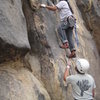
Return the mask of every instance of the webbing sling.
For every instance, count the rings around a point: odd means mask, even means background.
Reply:
[[[68,0],[64,0],[67,2],[72,13],[73,15],[74,13],[74,12],[71,6],[70,5],[69,1]]]

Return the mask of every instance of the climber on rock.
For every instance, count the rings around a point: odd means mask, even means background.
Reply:
[[[69,7],[67,2],[64,0],[60,0],[60,2],[58,4],[50,6],[43,4],[41,4],[41,7],[46,8],[52,11],[54,11],[58,10],[60,14],[61,23],[60,24],[58,28],[58,32],[60,36],[63,43],[64,44],[59,47],[66,49],[67,48],[69,48],[71,52],[71,54],[69,56],[69,58],[73,58],[76,57],[76,51],[73,40],[72,35],[73,37],[73,30],[75,23],[75,18],[74,18],[72,13]]]
[[[96,87],[95,82],[92,76],[88,74],[87,73],[87,72],[89,68],[89,62],[85,59],[79,59],[76,61],[76,65],[75,69],[77,73],[78,74],[68,76],[69,72],[69,70],[70,66],[68,66],[64,74],[64,82],[65,80],[67,84],[71,84],[72,88],[72,91],[74,100],[93,100],[95,93],[95,91],[94,91]]]

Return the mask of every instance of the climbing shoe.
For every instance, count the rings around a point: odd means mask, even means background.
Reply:
[[[69,56],[69,58],[75,58],[76,56],[75,49],[74,52],[73,50]]]
[[[64,49],[69,48],[69,46],[68,42],[64,43],[59,47]]]

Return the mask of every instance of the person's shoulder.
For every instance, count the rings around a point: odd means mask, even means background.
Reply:
[[[91,74],[86,74],[87,78],[88,76],[89,78],[94,80],[93,76],[89,75]]]
[[[67,80],[70,80],[72,82],[78,80],[79,78],[78,74],[74,74],[76,75],[71,75],[67,77]]]
[[[70,75],[66,77],[66,81],[69,82],[73,82],[75,79],[74,75]]]
[[[59,2],[58,1],[57,5],[63,5],[61,6],[67,5],[67,2],[63,0]]]
[[[69,75],[68,78],[73,79],[77,77],[77,74],[73,75]]]
[[[62,0],[58,3],[68,3],[64,0]]]
[[[92,78],[93,77],[89,74],[84,74],[87,76]]]

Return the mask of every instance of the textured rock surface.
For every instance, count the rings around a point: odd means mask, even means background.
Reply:
[[[39,9],[36,5],[37,4],[37,0],[22,0],[22,6],[24,13],[26,19],[27,25],[28,36],[31,47],[31,51],[26,54],[23,58],[19,56],[21,51],[17,48],[18,50],[15,50],[16,48],[12,49],[12,46],[8,46],[7,49],[9,48],[9,56],[12,55],[18,56],[18,59],[14,60],[8,61],[5,63],[0,64],[0,100],[52,100],[73,100],[71,92],[71,87],[66,87],[64,82],[63,79],[63,74],[67,64],[65,60],[66,52],[68,55],[69,51],[67,50],[63,50],[59,47],[56,36],[55,28],[56,28],[58,24],[56,20],[56,14],[53,12],[43,8]],[[89,60],[91,67],[89,71],[91,74],[95,79],[97,87],[96,91],[96,95],[95,100],[100,100],[100,95],[99,97],[100,90],[99,86],[100,82],[100,79],[98,78],[100,70],[99,66],[100,64],[100,60],[93,38],[87,30],[84,25],[84,22],[75,1],[73,0],[70,3],[75,13],[75,17],[77,18],[77,29],[79,41],[79,47],[78,49],[76,45],[77,51],[78,58],[79,57],[84,57]],[[74,67],[75,67],[74,60],[69,60],[73,63],[70,64],[74,66],[72,68],[71,66],[71,73],[75,73]],[[48,3],[44,0],[42,0],[42,3]],[[11,1],[1,1],[4,2],[8,3]],[[24,52],[26,51],[23,47],[22,51]],[[3,48],[4,52],[5,50],[5,45]],[[11,26],[11,30],[13,30],[12,28]],[[4,43],[3,41],[0,43]],[[20,1],[15,1],[18,2]],[[1,58],[0,61],[2,60]]]
[[[0,52],[0,63],[6,61],[8,61],[9,58],[10,60],[15,58],[17,56],[15,55],[25,54],[26,50],[30,48],[30,45],[28,39],[26,24],[26,21],[22,11],[22,7],[21,0],[7,0],[9,1],[4,0],[0,0],[0,49],[1,47]],[[21,50],[24,48],[25,51]]]
[[[32,36],[30,39],[32,38],[31,45],[34,43],[33,47],[32,45],[32,49],[34,52],[34,49],[39,48],[40,48],[40,50],[36,50],[40,58],[39,57],[41,68],[41,79],[49,94],[52,100],[64,100],[69,99],[67,100],[72,100],[71,94],[71,90],[64,87],[63,77],[63,73],[66,66],[66,64],[64,61],[64,59],[65,51],[61,50],[58,45],[57,40],[55,33],[55,29],[57,25],[56,18],[55,18],[56,16],[54,12],[48,10],[43,8],[41,9],[35,10],[37,11],[32,12],[30,8],[28,9],[24,8],[27,7],[27,8],[29,7],[28,3],[30,2],[24,3],[27,1],[25,0],[23,5],[25,14],[28,24],[28,28],[30,36],[33,34],[33,37],[38,37],[33,39]],[[78,57],[83,57],[87,58],[90,62],[91,64],[91,68],[90,72],[96,79],[97,87],[100,81],[100,80],[95,77],[98,76],[99,74],[99,60],[100,60],[96,49],[94,41],[93,42],[92,37],[90,34],[86,29],[84,26],[84,21],[83,21],[78,9],[76,4],[75,1],[70,1],[71,4],[74,10],[76,18],[77,18],[77,25],[80,27],[76,30],[78,31],[80,45],[78,49],[76,45]],[[34,62],[32,65],[32,61],[29,60],[28,62],[30,66],[29,68],[33,70],[33,71],[37,78],[38,71],[35,71],[39,69],[36,66],[34,70]],[[98,87],[97,92],[97,97],[99,100],[99,96],[98,94],[100,90]],[[49,48],[48,48],[42,49],[47,46],[43,44],[47,44],[51,47]],[[94,67],[92,66],[96,66],[94,73],[93,71]],[[36,40],[37,38],[39,42],[37,43]],[[89,51],[87,48],[87,47],[91,49]],[[39,43],[40,42],[41,46],[37,44]],[[33,58],[30,59],[32,59],[35,57],[29,56]],[[46,39],[45,41],[45,37],[46,35]],[[43,42],[40,41],[42,39]],[[75,72],[73,69],[73,73]],[[42,2],[46,3],[45,1]],[[34,48],[35,45],[36,48]],[[31,26],[30,24],[31,21]],[[34,20],[33,18],[34,16]],[[32,22],[33,20],[33,24]],[[47,42],[48,40],[48,44]],[[35,32],[37,33],[34,33]]]
[[[24,15],[23,15],[21,2],[20,0],[14,1],[16,0],[7,0],[9,1],[3,0],[4,1],[0,0],[0,36],[1,40],[2,40],[6,43],[13,45],[20,48],[23,47],[23,48],[27,48],[31,47],[29,45],[27,34],[27,32],[26,25]]]
[[[51,100],[47,92],[44,88],[42,84],[27,70],[23,68],[19,70],[16,71],[16,70],[9,68],[5,68],[7,67],[1,69],[0,67],[0,100]]]
[[[99,69],[100,61],[100,57],[98,53],[98,50],[96,49],[96,45],[93,40],[93,36],[91,36],[91,35],[87,29],[85,28],[88,28],[84,26],[84,21],[81,16],[81,13],[80,15],[78,8],[77,10],[77,6],[76,8],[75,5],[74,1],[73,3],[71,2],[73,9],[74,9],[75,15],[77,19],[77,23],[78,27],[77,29],[79,37],[79,41],[80,45],[78,49],[77,47],[77,51],[78,57],[84,57],[89,60],[90,64],[90,68],[89,72],[94,78],[96,82],[97,87],[96,90],[96,95],[95,99],[98,100],[100,99],[99,92],[100,91],[99,84],[100,81],[98,77],[99,76],[100,68]]]
[[[92,34],[94,39],[96,42],[97,47],[99,51],[99,55],[100,53],[100,45],[99,47],[100,43],[100,35],[99,37],[100,31],[100,27],[99,29],[100,25],[100,19],[99,21],[100,17],[100,1],[98,0],[79,0],[81,1],[77,0],[76,0],[77,2],[77,4],[82,14],[83,18],[85,21],[86,22],[84,22],[87,27],[87,29],[91,31],[91,35]],[[90,10],[85,12],[84,10],[86,5],[88,6],[89,8],[90,6]],[[87,1],[88,3],[89,1],[93,1],[91,5],[91,8],[90,5],[89,4],[87,5]],[[81,2],[84,1],[84,3]]]

